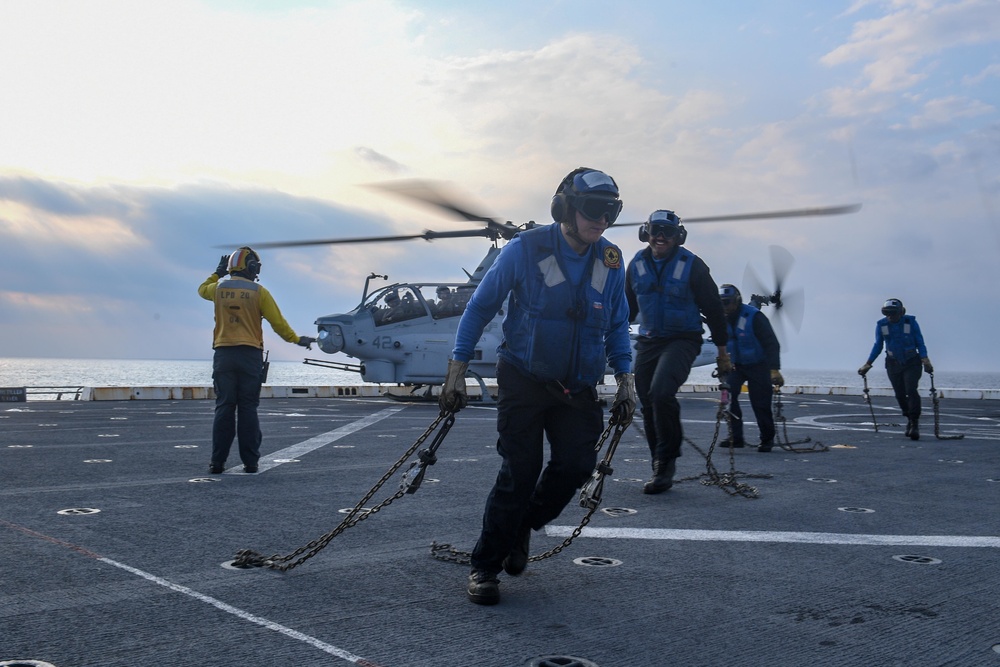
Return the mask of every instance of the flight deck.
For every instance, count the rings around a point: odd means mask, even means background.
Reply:
[[[224,474],[208,475],[213,402],[209,400],[37,401],[0,406],[0,542],[7,557],[0,569],[0,666],[363,665],[369,667],[640,667],[740,665],[923,666],[1000,667],[1000,400],[942,400],[937,427],[927,399],[918,442],[904,437],[893,399],[791,394],[783,397],[779,440],[800,443],[768,452],[711,447],[717,424],[717,396],[712,393],[680,394],[686,438],[674,488],[660,496],[641,494],[650,470],[648,447],[635,421],[618,442],[599,507],[573,542],[514,577],[501,574],[501,604],[491,608],[468,602],[464,559],[478,535],[485,498],[498,470],[494,408],[477,403],[460,412],[416,492],[400,494],[400,478],[415,456],[384,477],[438,416],[436,404],[365,397],[266,399],[260,409],[264,438],[259,473],[243,474],[235,443]],[[532,555],[558,550],[588,511],[575,502],[531,542]],[[287,571],[233,565],[239,550],[281,557],[305,547],[311,556]],[[754,443],[756,426],[746,425],[747,440]]]

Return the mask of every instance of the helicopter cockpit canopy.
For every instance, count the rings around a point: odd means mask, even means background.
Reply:
[[[458,317],[463,313],[475,286],[466,284],[395,284],[375,292],[362,304],[362,309],[371,313],[376,327],[405,322],[429,315],[436,320]]]

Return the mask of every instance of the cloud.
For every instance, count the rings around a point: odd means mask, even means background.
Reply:
[[[835,48],[821,58],[821,62],[829,66],[837,66],[859,61],[868,63],[862,68],[868,88],[875,92],[893,92],[909,88],[926,77],[926,72],[914,71],[919,63],[947,49],[994,41],[1000,36],[1000,8],[991,0],[963,0],[956,2],[944,2],[932,0],[902,0],[892,4],[892,10],[886,15],[856,23],[850,41]]]

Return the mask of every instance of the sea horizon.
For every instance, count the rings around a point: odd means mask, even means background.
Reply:
[[[212,359],[167,360],[161,359],[85,359],[22,357],[0,357],[0,387],[79,387],[190,386],[212,385]],[[298,361],[271,361],[267,385],[280,386],[311,386],[376,385],[363,381],[358,373],[327,368]],[[854,369],[781,369],[788,385],[810,386],[861,387],[864,382]],[[972,371],[935,371],[934,384],[938,389],[1000,389],[1000,373]],[[890,386],[884,369],[877,364],[867,375],[869,388],[886,388]],[[711,366],[695,367],[688,378],[688,384],[713,383]],[[332,357],[335,361],[358,362],[348,357]],[[921,387],[930,385],[926,373],[921,381]]]

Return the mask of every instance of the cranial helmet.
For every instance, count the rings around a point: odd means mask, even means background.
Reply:
[[[891,298],[886,300],[881,310],[882,314],[887,317],[905,315],[906,311],[900,299]]]
[[[722,284],[719,289],[719,296],[725,306],[728,302],[742,303],[742,297],[740,292],[734,285],[728,284]]]
[[[261,261],[258,253],[249,247],[245,246],[239,248],[230,255],[228,266],[229,273],[243,276],[253,280],[257,278],[261,268]]]
[[[644,243],[657,236],[664,235],[668,238],[677,236],[677,245],[683,245],[687,235],[686,229],[681,224],[681,219],[671,210],[657,210],[650,215],[646,222],[641,225],[638,232],[639,240]]]
[[[388,304],[392,305],[400,302],[400,297],[397,291],[393,291],[386,295],[385,299]]]
[[[581,167],[569,173],[559,185],[551,203],[551,213],[554,221],[572,223],[570,212],[572,208],[591,220],[598,220],[607,215],[608,226],[613,225],[622,210],[618,187],[613,179],[602,171]]]
[[[451,290],[448,286],[442,285],[437,287],[436,292],[437,296],[446,295],[451,295]]]

